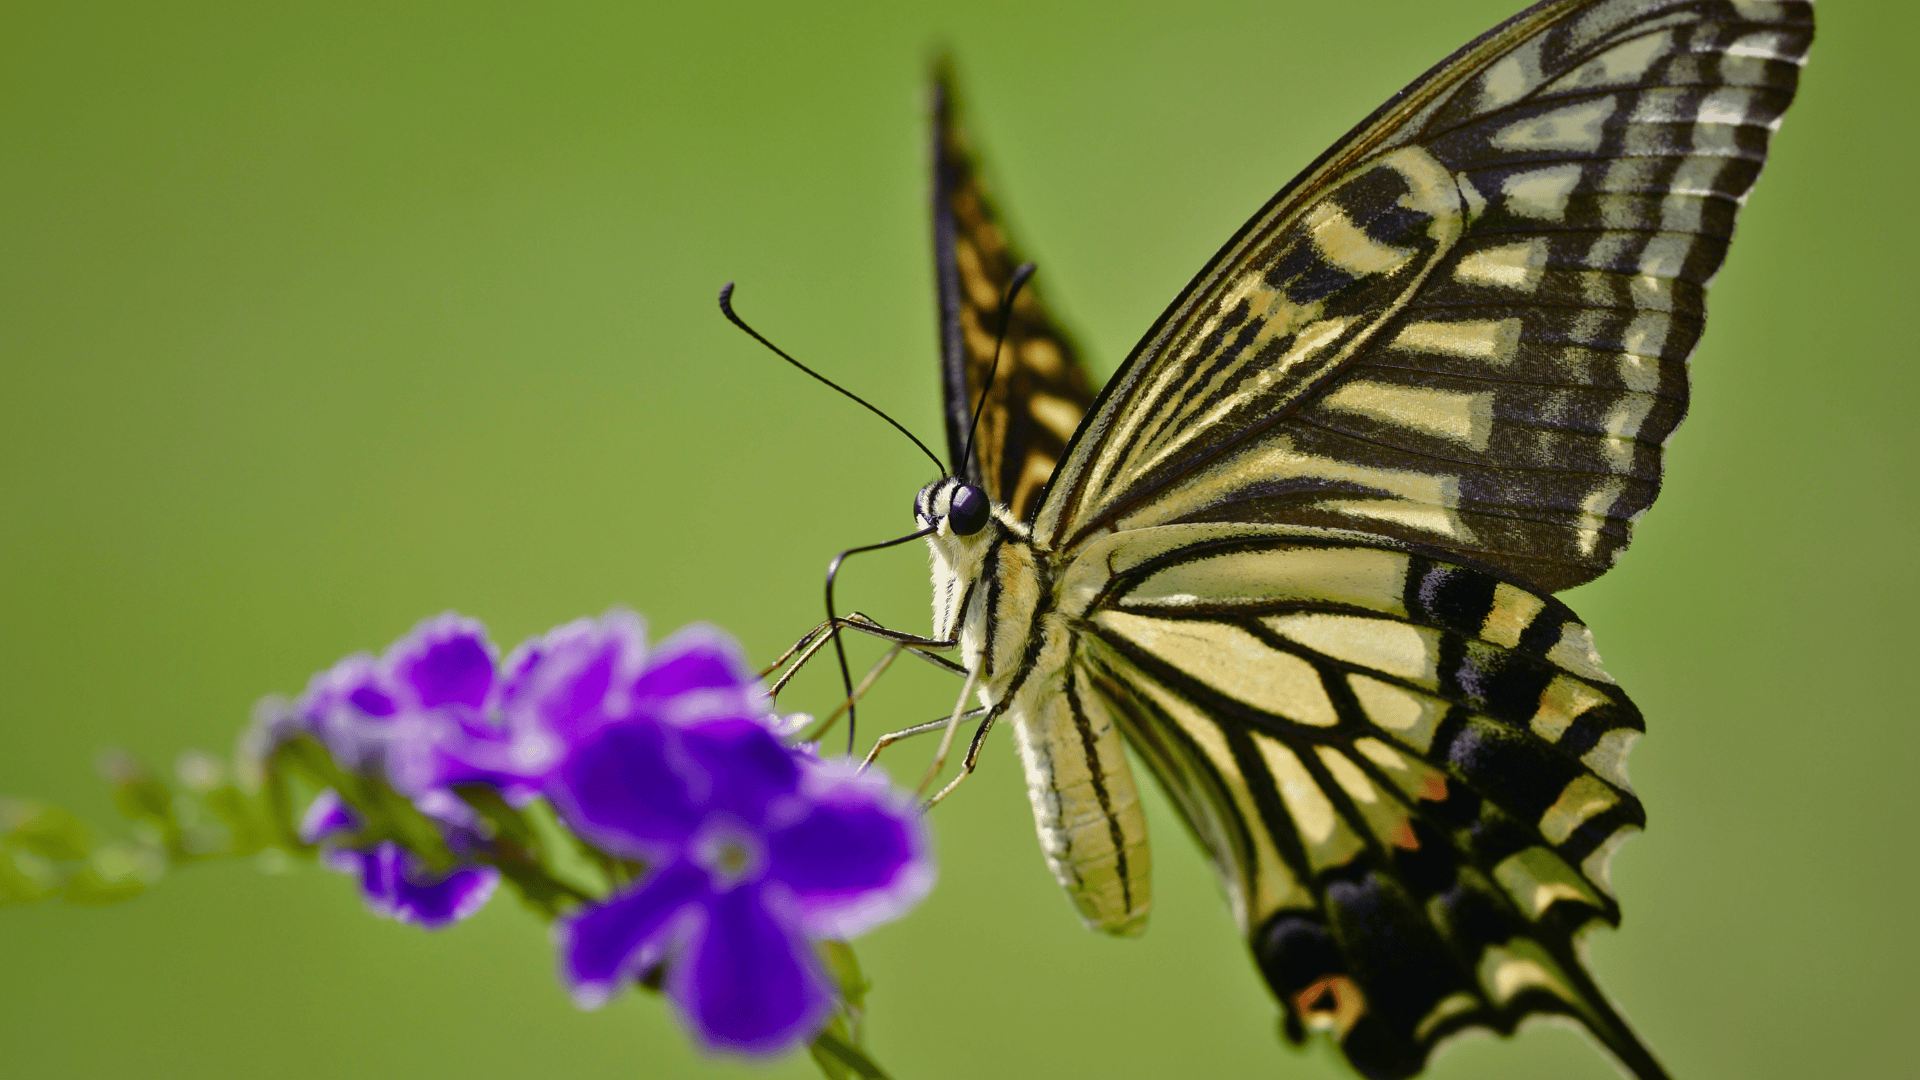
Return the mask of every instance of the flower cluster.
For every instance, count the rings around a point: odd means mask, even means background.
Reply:
[[[480,624],[449,614],[425,621],[379,657],[356,654],[315,677],[302,698],[268,714],[255,740],[263,753],[302,735],[319,743],[343,773],[378,780],[433,824],[454,862],[437,866],[393,838],[363,839],[367,820],[340,792],[325,790],[309,805],[299,830],[303,842],[321,845],[327,865],[354,875],[374,912],[432,929],[452,924],[483,907],[502,877],[494,832],[466,795],[478,784],[515,808],[545,797],[567,827],[629,879],[564,913],[557,930],[561,975],[582,1007],[597,1007],[636,979],[657,977],[695,1035],[709,1048],[747,1054],[784,1052],[820,1028],[834,1005],[834,993],[814,948],[819,939],[850,937],[903,914],[931,889],[933,874],[929,837],[914,802],[878,776],[786,743],[762,688],[729,636],[711,627],[688,627],[649,651],[640,619],[620,610],[570,623],[517,647],[502,663]]]

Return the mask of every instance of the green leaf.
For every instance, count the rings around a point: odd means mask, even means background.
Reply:
[[[524,818],[540,840],[545,853],[543,863],[551,874],[595,898],[605,897],[616,885],[631,877],[618,861],[594,848],[560,822],[550,804],[544,800],[536,800],[523,809]]]
[[[535,801],[522,808],[514,808],[493,788],[482,785],[459,785],[453,790],[490,824],[494,834],[484,860],[499,869],[524,905],[550,921],[574,905],[606,894],[604,877],[580,857],[544,802]]]
[[[0,902],[30,902],[51,895],[59,887],[59,876],[52,865],[41,856],[9,845],[0,845]]]
[[[831,1070],[827,1058],[865,1080],[889,1080],[886,1073],[863,1051],[854,1046],[834,1029],[840,1024],[837,1018],[835,1022],[817,1036],[810,1048],[810,1053],[829,1077],[838,1078]]]
[[[48,805],[18,807],[15,812],[18,816],[17,822],[8,830],[3,838],[46,858],[63,861],[85,859],[93,846],[90,831],[85,823],[68,811]]]
[[[277,752],[265,768],[261,794],[268,826],[271,830],[277,849],[310,857],[315,847],[304,843],[299,839],[297,823],[294,818],[292,791],[289,777],[280,766]]]
[[[486,861],[498,870],[525,907],[546,920],[552,921],[574,905],[593,898],[570,885],[552,877],[536,864],[505,858],[491,858]]]
[[[872,984],[866,980],[851,947],[843,941],[828,939],[820,942],[820,954],[844,1001],[855,1009],[862,1007],[865,993],[870,989]]]
[[[822,1048],[820,1038],[816,1038],[815,1043],[809,1047],[809,1054],[828,1080],[852,1080],[855,1074],[845,1061]],[[843,1019],[837,1014],[821,1037],[825,1037],[828,1031],[843,1042],[851,1042],[847,1038]]]
[[[478,783],[455,785],[454,792],[493,827],[497,839],[506,841],[524,852],[531,860],[542,860],[544,843],[523,812],[507,803],[498,790],[490,786]]]
[[[164,872],[164,858],[158,851],[127,844],[108,844],[94,851],[85,864],[69,878],[63,891],[64,898],[76,905],[93,906],[121,902],[138,895]]]
[[[180,823],[171,791],[151,774],[144,765],[123,751],[109,751],[100,758],[100,770],[111,786],[116,809],[130,821],[152,825],[171,849],[179,849]]]
[[[268,812],[262,800],[251,797],[232,784],[219,784],[202,793],[201,798],[206,808],[228,828],[232,839],[230,854],[237,856],[252,855],[274,843],[274,835],[266,816]]]
[[[356,840],[356,844],[370,844],[391,838],[417,855],[436,873],[450,869],[457,863],[438,827],[403,797],[376,778],[356,776],[341,770],[317,741],[305,736],[278,746],[269,765],[270,773],[290,772],[302,776],[320,788],[333,788],[362,818],[365,823]],[[290,794],[277,790],[272,795],[277,828],[284,824],[286,836],[295,835]],[[295,850],[310,851],[310,845],[298,844]]]

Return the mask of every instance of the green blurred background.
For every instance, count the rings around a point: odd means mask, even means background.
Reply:
[[[922,152],[925,60],[943,42],[958,55],[979,139],[1046,283],[1105,375],[1201,262],[1280,184],[1387,94],[1517,6],[1518,0],[1083,5],[1028,3],[494,5],[8,4],[0,26],[0,791],[42,796],[112,821],[90,760],[115,743],[163,763],[188,745],[225,750],[254,700],[450,607],[485,619],[503,643],[618,603],[642,609],[662,632],[697,618],[723,623],[766,658],[817,619],[820,573],[833,550],[902,533],[926,465],[898,436],[789,370],[720,320],[715,289],[737,279],[739,309],[773,338],[935,438],[938,430]],[[1913,1067],[1916,708],[1899,678],[1913,658],[1916,351],[1902,317],[1914,309],[1914,4],[1857,0],[1826,5],[1812,64],[1714,296],[1690,420],[1673,442],[1666,494],[1617,573],[1570,596],[1651,726],[1632,763],[1654,825],[1615,862],[1627,922],[1594,941],[1592,965],[1679,1077],[1895,1076]],[[557,986],[545,933],[510,902],[440,935],[368,918],[347,880],[306,867],[275,877],[238,864],[183,873],[124,907],[0,909],[0,1075],[15,1077],[747,1076],[692,1052],[654,1000],[577,1013]],[[1011,747],[997,741],[976,780],[936,814],[944,877],[923,909],[865,940],[876,1054],[901,1077],[1342,1076],[1328,1051],[1287,1052],[1206,867],[1156,794],[1158,913],[1143,941],[1109,941],[1083,932],[1041,865]],[[1542,1025],[1510,1042],[1470,1036],[1441,1055],[1432,1077],[1610,1077],[1612,1067],[1567,1029]],[[843,596],[897,626],[925,624],[925,558],[902,551],[855,563]],[[942,713],[954,688],[921,665],[902,665],[874,698],[872,725]],[[831,690],[821,671],[792,702],[817,707]],[[796,1060],[751,1075],[813,1076]]]

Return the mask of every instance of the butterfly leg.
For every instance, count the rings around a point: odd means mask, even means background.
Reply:
[[[900,643],[894,643],[865,674],[849,696],[805,736],[803,741],[818,741],[832,727],[839,717],[851,708],[865,694],[906,647]]]
[[[958,647],[958,638],[937,639],[907,633],[889,628],[861,612],[855,611],[840,619],[838,624],[844,628],[856,630],[881,639],[901,644],[910,650],[921,653],[922,657],[941,666],[945,666],[957,673],[964,670],[961,666],[934,655],[930,651],[948,651]]]
[[[1005,703],[1004,701],[986,714],[971,740],[959,774],[925,803],[923,809],[929,809],[941,801],[974,771],[986,736],[999,716]]]
[[[944,766],[957,727],[978,682],[979,668],[968,671],[967,679],[955,704],[935,755],[916,790],[916,794],[922,794]]]
[[[795,674],[811,660],[814,655],[831,640],[831,630],[837,627],[861,632],[899,645],[930,663],[956,674],[965,674],[962,666],[935,653],[957,647],[957,640],[933,639],[892,630],[856,611],[845,617],[823,622],[811,630],[760,673],[762,678],[792,661],[770,688],[770,693],[776,697]]]
[[[877,758],[882,750],[896,742],[915,736],[945,729],[949,726],[950,717],[941,717],[936,719],[901,730],[885,734],[879,737],[862,764],[862,768],[873,763]],[[985,707],[977,707],[962,714],[961,720],[977,719],[985,713]]]

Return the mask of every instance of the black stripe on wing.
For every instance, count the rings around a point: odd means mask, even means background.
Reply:
[[[1706,288],[1725,258],[1736,215],[1764,162],[1771,135],[1792,99],[1813,30],[1807,6],[1700,4],[1606,26],[1594,14],[1516,52],[1466,87],[1424,127],[1420,142],[1455,174],[1477,214],[1462,241],[1372,349],[1284,425],[1302,453],[1452,477],[1455,536],[1441,537],[1381,516],[1376,493],[1314,491],[1289,495],[1288,520],[1369,529],[1463,551],[1553,591],[1589,580],[1611,566],[1660,488],[1664,446],[1687,410],[1687,359],[1704,327]],[[1535,87],[1514,101],[1490,106],[1501,67]]]
[[[1078,662],[1215,860],[1260,967],[1286,1011],[1291,1034],[1329,1030],[1355,1067],[1371,1078],[1415,1075],[1439,1039],[1471,1025],[1509,1033],[1525,1015],[1557,1012],[1581,1021],[1643,1078],[1664,1075],[1583,969],[1575,940],[1586,927],[1619,921],[1605,868],[1619,842],[1644,825],[1644,812],[1626,782],[1624,755],[1643,725],[1637,709],[1600,669],[1585,627],[1558,601],[1434,554],[1293,537],[1202,542],[1124,570],[1079,625]]]
[[[951,72],[943,64],[934,74],[932,131],[933,229],[944,405],[950,459],[957,473],[980,485],[992,499],[1008,506],[1021,521],[1030,519],[1057,462],[1095,394],[1074,342],[1048,313],[1039,281],[1029,281],[1017,299],[991,391],[980,415],[972,462],[961,462],[972,418],[993,363],[1002,299],[1016,267],[1024,261],[982,184],[979,162],[963,133]]]
[[[1081,542],[1107,524],[1122,529],[1178,522],[1270,522],[1363,530],[1452,551],[1553,592],[1591,579],[1611,566],[1660,488],[1664,444],[1687,409],[1687,359],[1704,326],[1704,297],[1781,116],[1792,100],[1813,29],[1810,4],[1716,0],[1603,0],[1538,5],[1483,41],[1417,82],[1255,218],[1165,317],[1113,381],[1037,521],[1041,537],[1060,545]]]

